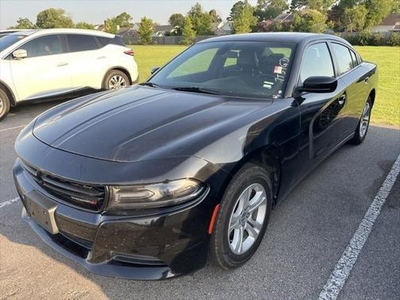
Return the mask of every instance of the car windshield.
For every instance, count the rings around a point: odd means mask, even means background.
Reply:
[[[0,52],[20,40],[26,37],[28,35],[22,34],[8,34],[1,37],[0,38]]]
[[[229,41],[221,42],[208,42],[196,44],[181,54],[161,69],[144,84],[185,91],[255,98],[278,98],[284,91],[293,53],[294,44],[267,42]]]

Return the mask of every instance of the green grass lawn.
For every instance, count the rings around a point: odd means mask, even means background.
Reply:
[[[186,46],[172,45],[173,46],[155,45],[145,45],[147,46],[139,45],[133,45],[129,46],[136,52],[134,56],[139,68],[140,82],[144,81],[150,76],[150,72],[153,67],[165,65],[164,64],[181,52],[186,49]]]
[[[364,60],[371,61],[377,64],[379,69],[379,85],[372,117],[372,123],[400,126],[400,47],[377,47],[367,46],[365,47],[356,47]],[[135,45],[131,46],[135,52],[135,58],[139,68],[141,82],[145,81],[150,75],[150,70],[156,66],[161,66],[167,62],[187,47],[177,45],[171,46],[151,45],[149,46]]]
[[[356,48],[364,60],[373,62],[378,65],[379,77],[379,84],[374,109],[372,113],[372,122],[382,124],[400,126],[400,47],[381,47],[365,46],[363,47],[356,47]]]

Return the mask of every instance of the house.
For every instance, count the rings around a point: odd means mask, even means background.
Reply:
[[[293,21],[294,15],[290,12],[286,12],[279,14],[275,19],[274,17],[273,22],[281,23],[285,23],[288,22],[288,23]]]
[[[382,23],[378,25],[371,28],[371,32],[400,32],[400,13],[393,13],[389,15],[382,21]]]
[[[155,34],[154,32],[153,36],[169,36],[174,29],[175,28],[171,25],[156,25],[155,30]]]
[[[221,35],[225,35],[232,34],[233,30],[233,22],[228,20],[227,21],[223,21],[214,23],[212,24],[214,35],[218,35],[217,36]]]

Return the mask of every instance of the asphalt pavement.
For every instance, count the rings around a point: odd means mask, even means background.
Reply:
[[[124,280],[93,275],[80,266],[59,254],[43,243],[20,217],[22,206],[17,197],[12,178],[12,167],[16,157],[13,144],[20,130],[41,112],[56,104],[47,104],[26,105],[13,109],[7,118],[0,122],[0,299],[322,299],[321,294],[341,259],[354,261],[339,290],[338,299],[400,299],[400,177],[389,176],[392,185],[390,193],[384,200],[374,222],[369,222],[370,230],[356,256],[343,255],[360,228],[371,205],[379,197],[382,186],[387,187],[387,178],[400,154],[400,128],[372,126],[364,143],[360,146],[344,145],[316,169],[281,202],[272,213],[266,235],[256,255],[244,266],[233,271],[223,271],[211,265],[192,274],[166,281],[150,282]],[[334,297],[330,294],[325,298]]]

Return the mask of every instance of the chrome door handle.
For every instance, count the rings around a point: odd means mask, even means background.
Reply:
[[[57,65],[57,67],[61,67],[66,66],[69,64],[67,63],[61,63]]]

